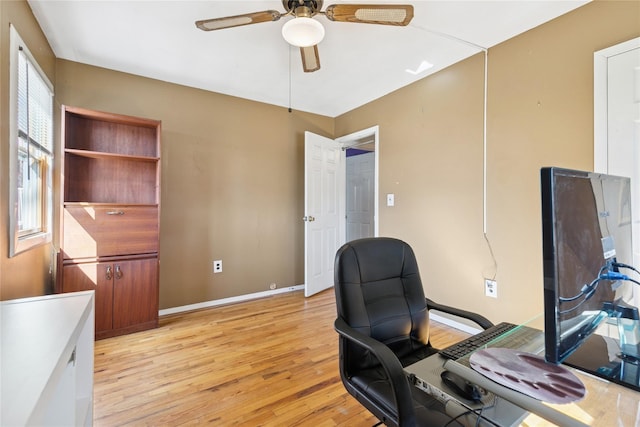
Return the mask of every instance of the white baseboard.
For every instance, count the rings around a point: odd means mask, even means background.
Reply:
[[[430,313],[429,318],[434,321],[470,334],[474,335],[482,331],[482,329],[471,326],[460,322],[450,318],[439,315],[435,313]]]
[[[169,315],[174,314],[235,303],[243,302],[274,295],[302,290],[304,290],[304,285],[293,286],[270,290],[249,294],[214,300],[171,308],[159,310],[159,316]],[[482,329],[474,327],[447,317],[431,312],[428,317],[434,321],[470,334],[476,334],[482,331]]]
[[[247,301],[270,296],[278,294],[296,291],[304,289],[304,285],[294,285],[296,286],[285,287],[277,289],[243,295],[198,303],[182,306],[159,310],[159,316],[174,314],[206,308]]]

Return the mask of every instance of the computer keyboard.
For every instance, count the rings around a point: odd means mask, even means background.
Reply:
[[[517,325],[506,322],[502,322],[464,340],[443,349],[439,350],[439,354],[447,358],[455,360],[459,359],[469,354],[478,349],[483,347],[503,334],[517,327]],[[511,348],[517,348],[521,340],[508,340],[507,346]],[[540,331],[530,328],[526,328],[524,329],[534,331],[536,335],[540,335]]]

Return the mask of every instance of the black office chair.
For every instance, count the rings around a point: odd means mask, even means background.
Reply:
[[[425,297],[414,253],[410,246],[401,240],[390,238],[366,238],[347,243],[338,250],[335,259],[335,293],[338,316],[335,322],[335,329],[339,335],[339,368],[342,381],[347,391],[382,422],[388,426],[441,426],[450,421],[440,402],[411,385],[402,368],[437,352],[429,342],[429,310],[433,309],[471,320],[485,329],[493,325],[489,320],[477,314],[434,303]]]

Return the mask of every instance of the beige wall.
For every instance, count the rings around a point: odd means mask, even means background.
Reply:
[[[271,282],[283,287],[302,284],[304,280],[303,192],[304,130],[329,136],[333,135],[333,118],[295,112],[289,113],[287,109],[67,61],[59,60],[57,64],[56,97],[63,104],[162,120],[160,272],[160,308],[168,308],[268,290]],[[223,272],[213,275],[212,261],[223,259]]]
[[[9,239],[8,235],[9,223],[9,182],[9,77],[9,23],[13,24],[43,70],[51,81],[55,82],[55,56],[25,1],[0,1],[0,150],[0,230],[0,300],[41,295],[51,290],[53,270],[52,246],[47,244],[9,258]]]
[[[482,53],[335,119],[285,109],[62,60],[54,61],[47,45],[42,55],[46,71],[56,81],[56,102],[162,120],[161,309],[266,290],[271,282],[285,287],[303,283],[303,131],[308,130],[328,136],[340,136],[379,124],[380,128],[380,234],[404,238],[415,247],[428,295],[437,300],[478,311],[495,320],[521,321],[542,309],[541,229],[538,175],[543,164],[591,170],[593,161],[593,52],[640,35],[640,1],[597,1],[489,50],[487,239],[483,234],[483,142],[483,57]],[[18,260],[8,260],[6,234],[1,236],[2,298],[40,293],[47,276],[49,257],[47,248],[38,249]],[[2,58],[7,58],[7,22],[12,19],[25,21],[23,33],[33,51],[39,51],[43,39],[25,2],[2,2]],[[2,64],[2,178],[6,179],[8,65]],[[482,279],[496,275],[500,292],[497,301],[483,296]],[[211,261],[222,258],[225,272],[213,276]],[[384,194],[396,193],[396,207],[384,207]],[[7,188],[2,185],[2,212],[7,212]],[[6,213],[0,221],[6,230]]]
[[[539,169],[543,166],[558,166],[591,170],[593,166],[593,52],[640,35],[640,1],[596,1],[489,50],[487,157],[487,244],[483,234],[483,77],[484,57],[482,53],[336,119],[336,135],[342,135],[376,124],[380,125],[380,234],[404,238],[413,245],[418,257],[427,295],[438,301],[478,311],[495,321],[507,320],[521,322],[542,311],[542,280]],[[498,282],[498,299],[484,297],[483,278],[495,275]],[[395,207],[385,207],[385,193],[396,193]],[[491,251],[495,254],[495,267]]]

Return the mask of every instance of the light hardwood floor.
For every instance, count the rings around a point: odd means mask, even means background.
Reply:
[[[174,426],[200,424],[258,426],[371,426],[378,421],[346,393],[339,376],[337,335],[333,329],[336,310],[333,291],[329,290],[308,299],[299,291],[236,304],[162,317],[158,329],[103,340],[95,342],[94,421],[95,426]],[[464,333],[432,322],[432,340],[436,346],[443,346],[466,337]]]

